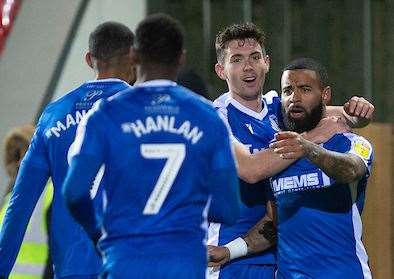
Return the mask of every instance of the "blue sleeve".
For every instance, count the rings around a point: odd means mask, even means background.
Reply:
[[[80,223],[92,240],[96,244],[101,234],[100,231],[100,225],[95,214],[93,201],[90,197],[90,188],[101,165],[101,161],[94,156],[84,155],[75,155],[73,158],[65,180],[63,186],[63,193],[67,205],[71,214],[78,223]]]
[[[0,234],[0,276],[8,276],[15,262],[19,250],[28,224],[33,211],[44,188],[49,177],[49,171],[46,169],[37,167],[24,160],[21,165],[19,170],[11,197],[3,222]]]
[[[102,121],[99,120],[99,116],[97,112],[98,105],[91,109],[78,126],[76,137],[73,146],[71,163],[63,185],[63,194],[71,214],[84,228],[93,241],[97,242],[100,235],[100,225],[94,211],[94,205],[90,195],[90,189],[99,170],[103,162],[105,146],[105,134],[101,127],[104,126]]]
[[[240,199],[239,184],[233,155],[227,130],[223,123],[219,123],[221,124],[217,131],[217,137],[214,139],[216,143],[212,160],[211,173],[209,180],[212,197],[212,199],[208,217],[210,222],[214,222],[232,224],[237,220],[240,212]]]

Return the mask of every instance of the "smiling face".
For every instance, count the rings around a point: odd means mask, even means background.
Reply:
[[[331,93],[329,85],[323,88],[318,75],[315,71],[304,69],[299,69],[295,70],[287,70],[282,73],[281,84],[282,112],[286,129],[298,132],[308,131],[314,128],[322,118],[324,112],[325,106],[329,101],[331,97]]]
[[[265,55],[261,45],[254,39],[250,38],[248,39],[242,39],[232,40],[227,43],[224,54],[224,58],[222,62],[215,65],[216,72],[221,79],[226,81],[230,92],[233,98],[241,102],[246,101],[257,100],[261,95],[266,75],[269,69],[269,57]]]

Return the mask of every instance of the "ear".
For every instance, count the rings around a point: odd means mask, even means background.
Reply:
[[[267,74],[269,71],[270,67],[270,63],[271,63],[269,55],[265,55],[264,58],[265,62],[267,66]]]
[[[186,50],[183,49],[178,59],[178,65],[181,66],[185,65],[186,63]]]
[[[224,66],[222,64],[218,63],[216,63],[215,66],[215,71],[219,78],[223,80],[226,80],[226,77],[224,71]]]
[[[323,90],[322,95],[322,99],[324,104],[326,105],[330,103],[331,99],[331,88],[330,86],[326,86]]]
[[[93,65],[92,56],[90,52],[87,52],[85,56],[85,60],[89,67],[93,69]]]

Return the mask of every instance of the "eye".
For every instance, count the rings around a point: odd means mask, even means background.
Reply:
[[[282,95],[288,96],[289,95],[290,95],[292,90],[290,89],[292,88],[286,88],[282,90]]]
[[[261,59],[261,55],[259,54],[254,54],[252,57],[253,60],[257,60],[256,61]]]
[[[234,57],[231,59],[231,63],[239,63],[243,60],[239,57]]]

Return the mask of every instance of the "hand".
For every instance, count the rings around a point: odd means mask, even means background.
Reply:
[[[208,253],[209,259],[208,266],[211,267],[217,267],[222,265],[226,263],[230,260],[230,252],[228,248],[223,246],[216,246],[208,245]]]
[[[303,134],[304,138],[317,144],[323,143],[327,141],[337,133],[343,133],[348,132],[352,129],[346,124],[346,120],[339,117],[331,116],[329,117],[322,118],[318,125],[313,129]]]
[[[275,153],[279,154],[281,158],[286,159],[299,159],[304,156],[308,150],[309,145],[312,143],[303,138],[301,135],[295,132],[284,131],[282,132],[278,132],[275,136],[276,142],[270,144],[270,148],[273,148]]]
[[[362,97],[353,96],[348,102],[343,105],[344,111],[350,116],[361,118],[368,120],[371,120],[373,115],[374,110],[374,106],[367,100]]]

